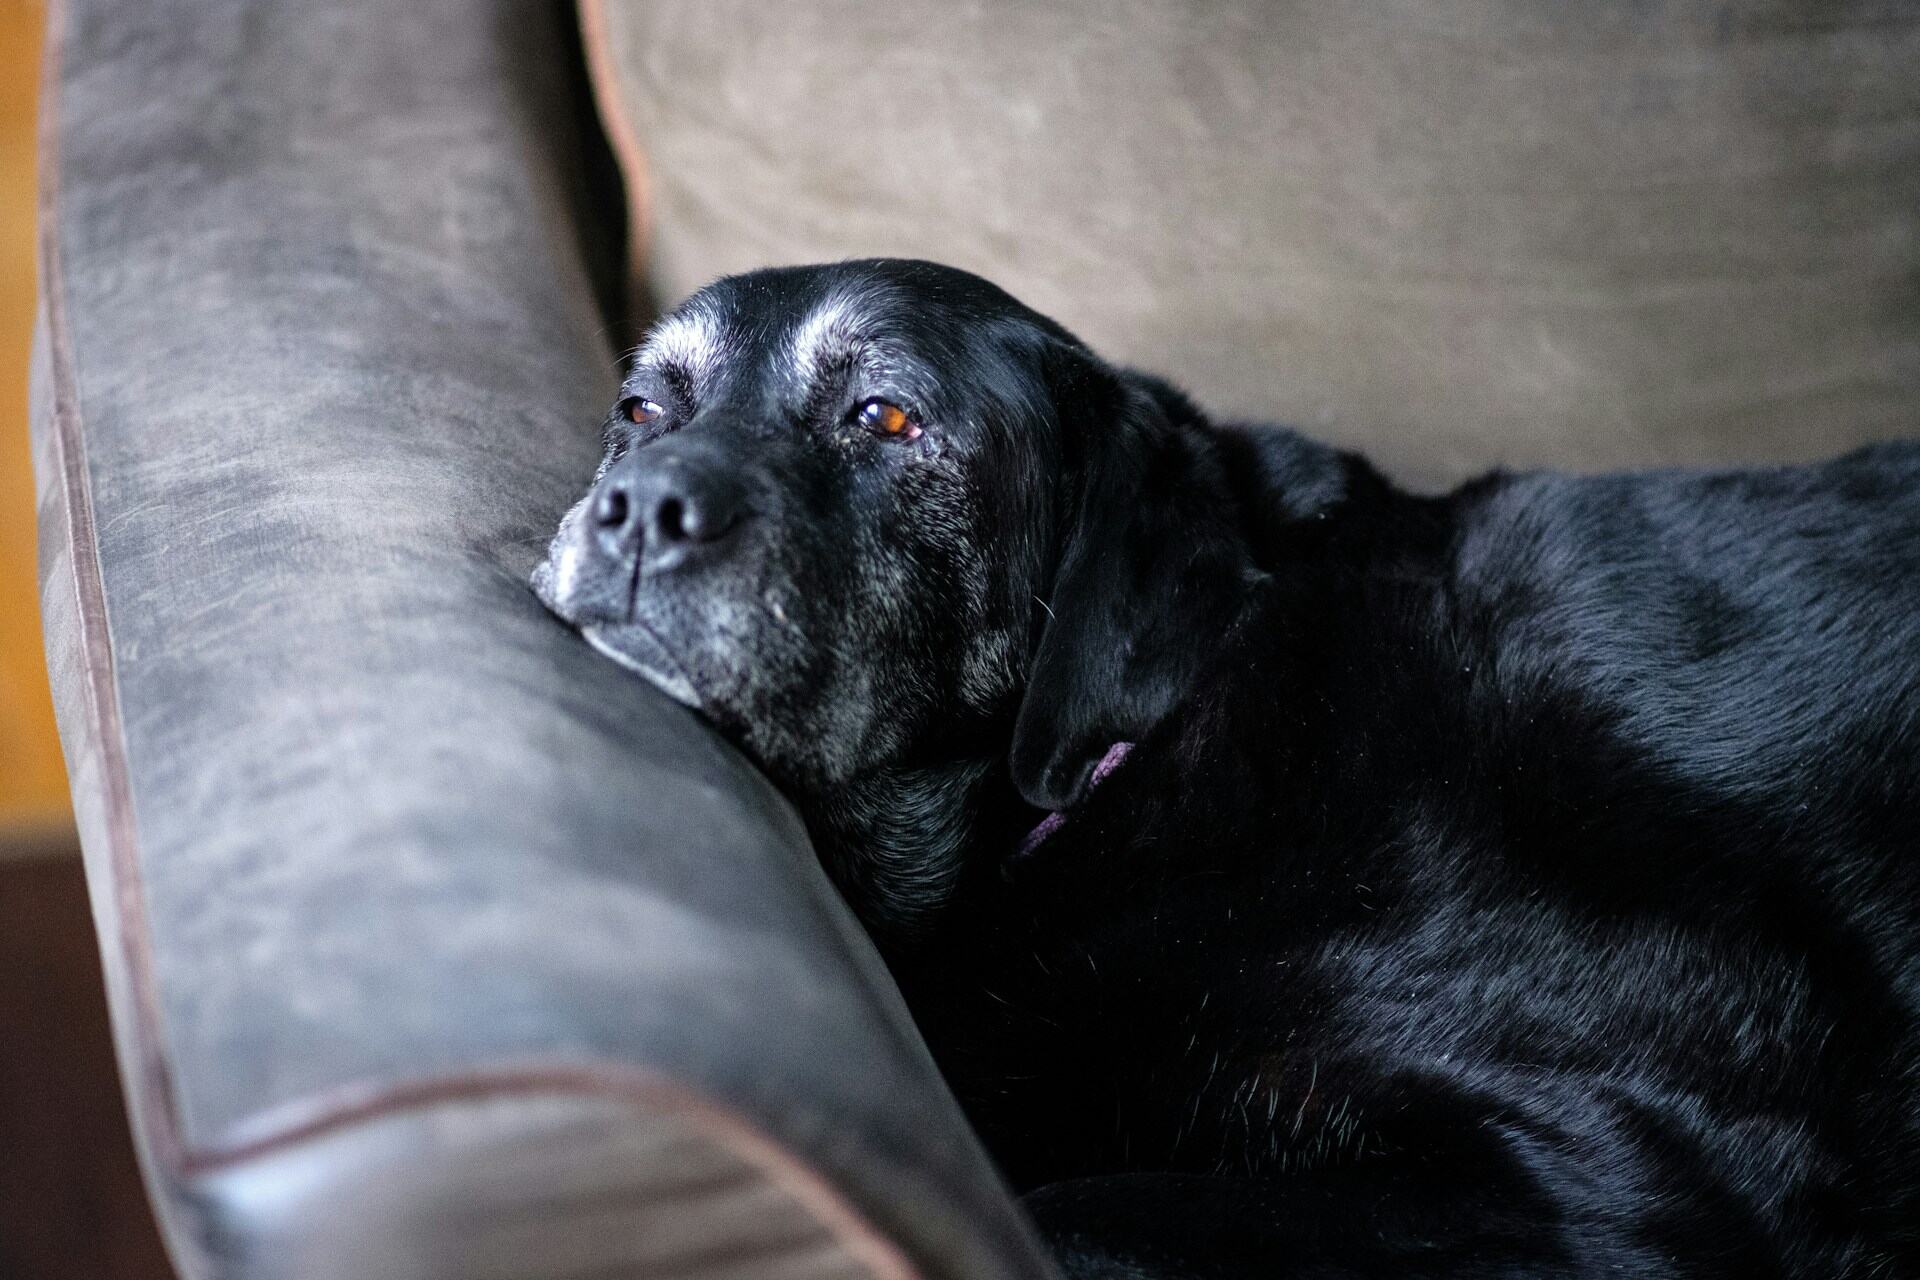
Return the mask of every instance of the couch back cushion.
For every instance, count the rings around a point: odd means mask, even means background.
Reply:
[[[1184,0],[823,0],[771,6],[750,0],[589,1],[584,20],[610,131],[625,142],[645,291],[667,305],[716,275],[771,264],[882,254],[938,258],[989,276],[1114,358],[1171,375],[1216,414],[1291,422],[1411,476],[1443,480],[1495,464],[1599,467],[1812,458],[1920,426],[1920,5],[1806,0],[1539,5],[1532,0]]]

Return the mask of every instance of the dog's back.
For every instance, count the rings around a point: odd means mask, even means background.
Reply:
[[[1610,734],[1663,782],[1754,808],[1756,817],[1787,831],[1840,829],[1866,839],[1886,807],[1909,808],[1920,737],[1920,443],[1868,448],[1822,466],[1714,473],[1672,472],[1579,479],[1549,474],[1516,478],[1461,499],[1451,579],[1459,643],[1497,663],[1480,676],[1487,697],[1533,702],[1544,697],[1578,697],[1606,715]]]
[[[1031,1150],[1039,1168],[1056,1158],[1258,1177],[1273,1208],[1380,1234],[1389,1260],[1421,1238],[1510,1255],[1520,1274],[1696,1274],[1687,1258],[1716,1257],[1720,1274],[1901,1274],[1920,1242],[1920,573],[1920,445],[1877,447],[1819,467],[1739,473],[1492,477],[1437,503],[1379,491],[1304,551],[1270,548],[1276,581],[1263,615],[1228,638],[1210,681],[1093,796],[1025,877],[1020,918],[1045,923],[999,935],[981,961],[983,986],[1046,997],[1024,1002],[1005,1064],[1059,1063],[1053,1084],[995,1082],[972,1097],[995,1134],[1051,1135]],[[1327,1186],[1364,1167],[1345,1200]],[[1118,1070],[1117,1096],[1085,1082]]]

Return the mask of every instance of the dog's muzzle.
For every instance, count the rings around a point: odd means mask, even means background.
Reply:
[[[534,588],[551,609],[576,626],[632,622],[642,593],[668,576],[725,557],[729,538],[747,514],[737,470],[711,450],[670,440],[624,456],[608,470],[562,524],[545,564],[534,575]]]

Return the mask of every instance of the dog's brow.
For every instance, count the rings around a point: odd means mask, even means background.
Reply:
[[[871,320],[874,310],[871,297],[864,291],[848,290],[829,295],[811,310],[794,329],[788,344],[788,357],[792,370],[802,383],[810,382],[824,360],[843,356],[861,343],[861,328]]]
[[[660,321],[635,353],[635,363],[678,366],[696,386],[708,385],[724,355],[724,335],[721,325],[711,313],[699,309],[677,313]]]

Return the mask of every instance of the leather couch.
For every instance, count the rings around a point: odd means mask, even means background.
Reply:
[[[184,1277],[1044,1277],[1050,1268],[930,1062],[877,956],[819,871],[795,813],[736,753],[543,614],[523,583],[556,520],[591,474],[618,358],[651,308],[720,269],[854,252],[916,252],[988,271],[1118,356],[1175,374],[1226,411],[1286,418],[1432,480],[1498,464],[1604,465],[1800,457],[1915,427],[1920,351],[1920,19],[1899,4],[1542,6],[1506,0],[1404,6],[1124,3],[589,3],[584,16],[538,0],[201,0],[160,6],[69,0],[52,8],[44,111],[42,300],[32,399],[47,644],[133,1124],[169,1246]]]
[[[592,466],[617,371],[607,245],[572,13],[546,3],[120,5],[76,0],[54,10],[45,104],[43,308],[33,401],[48,649],[133,1123],[166,1238],[183,1277],[1043,1276],[1027,1231],[926,1055],[876,955],[822,876],[794,812],[734,752],[548,618],[525,587],[526,571]]]

